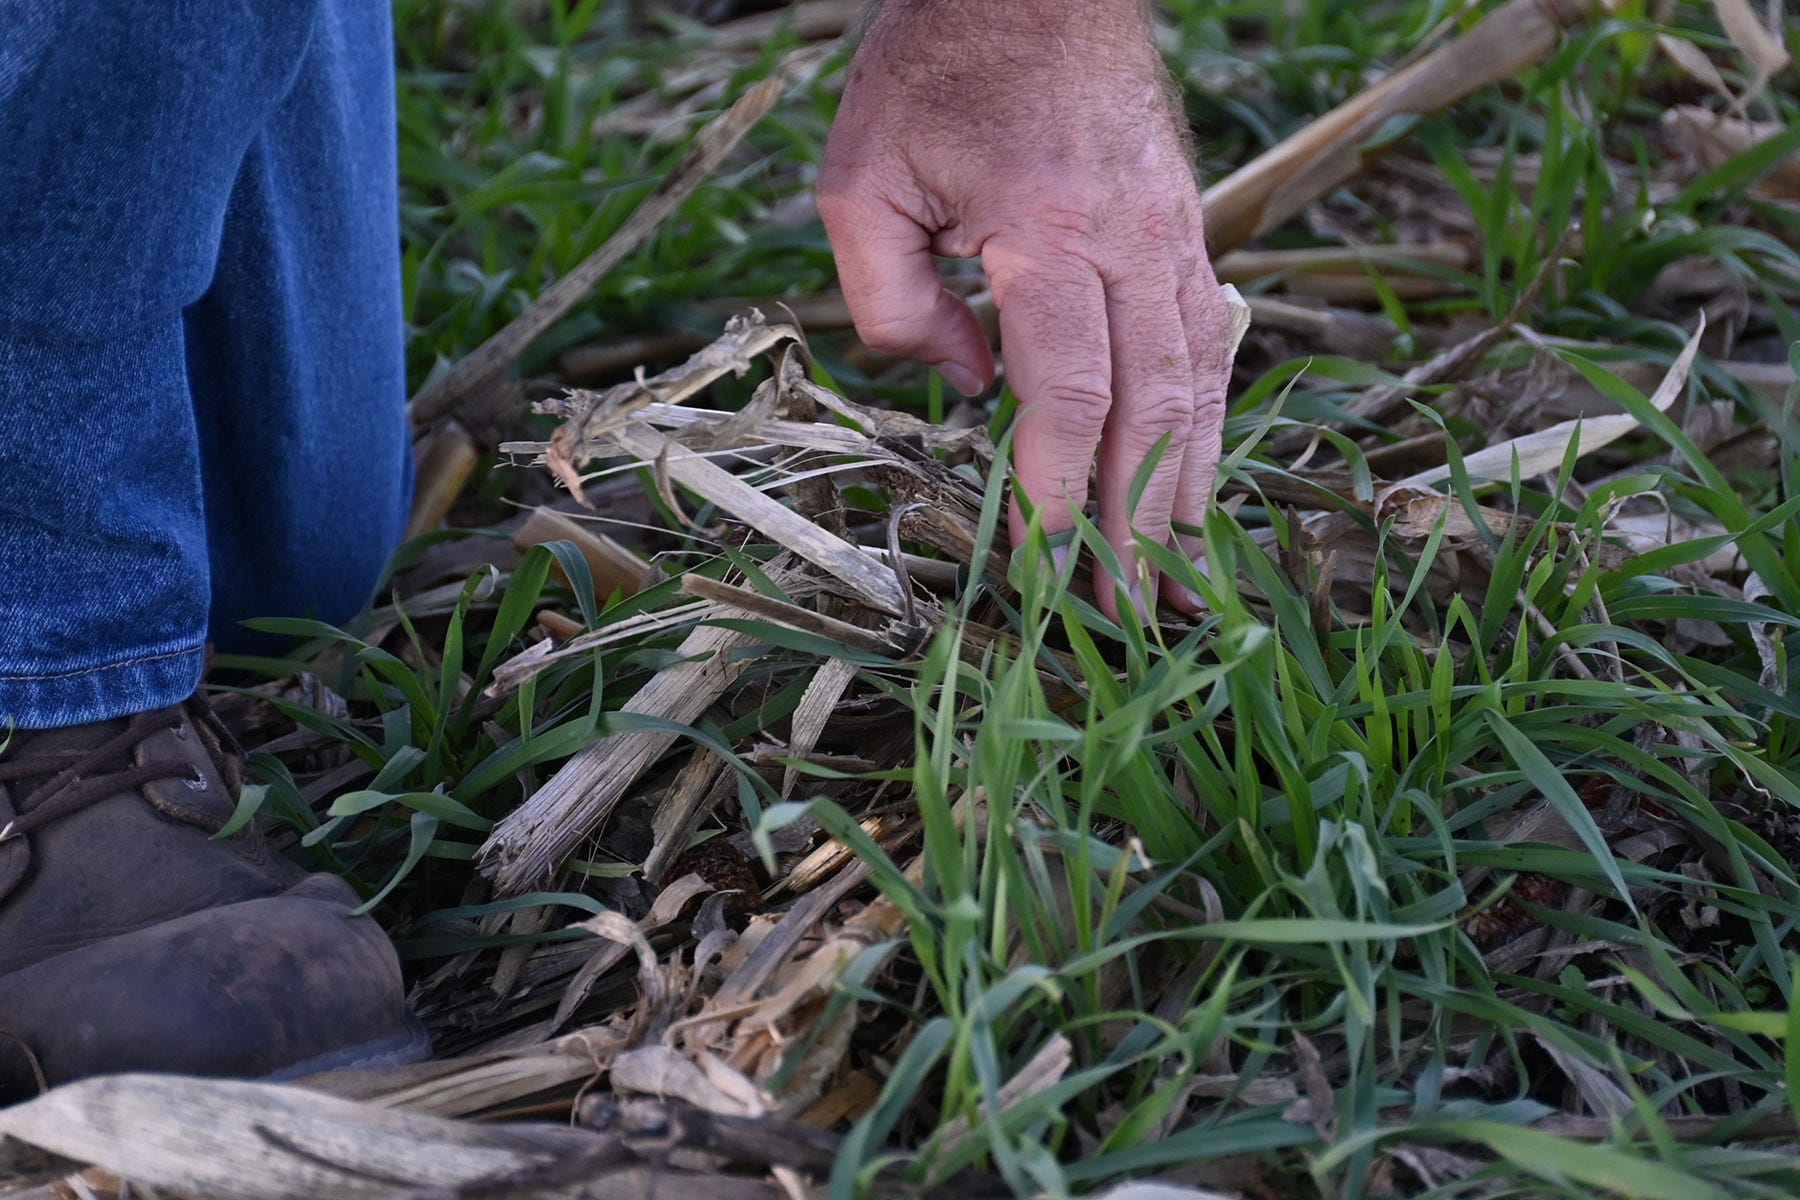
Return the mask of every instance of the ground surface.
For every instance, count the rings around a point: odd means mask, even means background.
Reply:
[[[1389,120],[1358,146],[1370,165],[1219,265],[1255,310],[1238,368],[1202,620],[1118,629],[1040,568],[1041,548],[995,545],[994,449],[1011,397],[947,408],[939,385],[854,344],[807,191],[841,78],[846,4],[805,3],[782,25],[737,6],[398,0],[408,310],[415,384],[460,359],[612,234],[720,107],[782,64],[792,77],[773,112],[676,215],[522,358],[527,388],[459,408],[463,434],[433,432],[426,479],[453,484],[460,450],[481,460],[441,530],[410,543],[375,611],[278,661],[247,662],[257,695],[221,699],[257,750],[262,814],[290,830],[298,853],[359,883],[409,959],[418,1007],[448,1055],[498,1052],[507,1081],[445,1070],[420,1092],[442,1114],[567,1115],[574,1099],[670,1091],[716,1114],[771,1113],[843,1137],[835,1168],[806,1174],[847,1194],[881,1158],[952,1193],[1090,1190],[1122,1176],[1162,1176],[1231,1196],[1777,1196],[1800,1194],[1791,1034],[1800,1024],[1800,707],[1793,690],[1800,611],[1800,456],[1792,415],[1800,270],[1794,29],[1770,36],[1744,4],[1638,4],[1563,34],[1553,56],[1431,118]],[[1409,59],[1469,30],[1485,4],[1179,0],[1165,7],[1164,43],[1216,181]],[[563,384],[612,386],[710,343],[746,301],[804,327],[812,370],[793,341],[731,348],[751,369],[707,388],[667,376],[655,397],[747,415],[728,428],[632,406],[634,390],[555,402]],[[598,513],[515,537],[531,505],[577,510],[535,459],[559,421],[604,452],[585,468]],[[518,850],[524,800],[591,798],[548,874]],[[906,553],[908,602],[836,569],[826,539]],[[652,558],[666,581],[619,601],[594,531]],[[689,449],[717,452],[743,492],[680,473]],[[781,499],[804,529],[752,517],[751,486]],[[811,378],[861,405],[822,424]],[[690,665],[700,638],[724,647],[711,674]]]

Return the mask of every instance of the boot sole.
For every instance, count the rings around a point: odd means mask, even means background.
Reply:
[[[266,1082],[287,1082],[304,1077],[333,1071],[376,1068],[408,1065],[431,1059],[433,1052],[431,1040],[423,1025],[409,1009],[405,1015],[407,1030],[399,1035],[333,1051],[289,1066],[263,1077]]]

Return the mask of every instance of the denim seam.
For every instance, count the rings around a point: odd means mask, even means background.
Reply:
[[[184,649],[136,657],[95,667],[59,673],[45,674],[0,675],[0,682],[25,682],[48,681],[72,678],[131,667],[167,659],[184,657],[201,652],[205,649],[203,642]]]

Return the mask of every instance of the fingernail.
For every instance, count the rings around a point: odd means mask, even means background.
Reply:
[[[1146,583],[1130,589],[1131,601],[1141,624],[1148,625],[1152,622],[1155,609],[1154,595],[1150,593],[1150,586]]]
[[[959,364],[953,362],[935,363],[935,368],[950,386],[966,397],[978,396],[985,388],[981,380],[976,374]]]
[[[1205,599],[1195,590],[1178,584],[1178,589],[1186,604],[1199,611],[1204,611],[1208,608]],[[1207,559],[1203,553],[1192,560],[1196,572],[1203,578],[1210,578],[1207,571]]]
[[[1056,578],[1060,581],[1068,579],[1067,569],[1072,547],[1065,544],[1051,547],[1050,558]]]

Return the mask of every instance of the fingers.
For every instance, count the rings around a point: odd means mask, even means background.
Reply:
[[[1140,564],[1134,534],[1140,534],[1158,544],[1169,543],[1171,517],[1177,502],[1195,413],[1195,374],[1178,299],[1178,282],[1173,265],[1151,261],[1119,274],[1107,283],[1107,315],[1110,332],[1114,401],[1104,432],[1098,459],[1098,494],[1101,530],[1120,563],[1125,578],[1114,582],[1096,571],[1096,597],[1104,611],[1117,618],[1115,582],[1122,585],[1142,618],[1153,610],[1157,578],[1147,562]],[[1160,447],[1160,455],[1139,489],[1139,476]]]
[[[1179,289],[1179,307],[1192,358],[1194,409],[1189,444],[1184,458],[1171,516],[1176,531],[1173,545],[1188,561],[1199,563],[1205,550],[1199,533],[1210,505],[1218,464],[1222,456],[1222,432],[1231,370],[1228,314],[1223,295],[1206,260],[1201,256]],[[1162,590],[1173,605],[1187,612],[1199,611],[1201,600],[1177,582],[1167,580]],[[1194,533],[1181,533],[1183,527],[1194,529]]]
[[[1051,267],[1013,260],[1004,247],[990,246],[983,255],[1000,311],[1001,338],[1008,378],[1021,403],[1015,425],[1014,462],[1018,488],[1040,514],[1045,533],[1056,534],[1072,528],[1071,508],[1079,511],[1087,501],[1089,477],[1112,404],[1112,353],[1108,335],[1106,296],[1098,274],[1083,261],[1059,256]],[[1014,546],[1023,544],[1027,526],[1016,497],[1009,516]]]
[[[1136,253],[1112,259],[1108,279],[1078,256],[1008,256],[991,243],[984,257],[1000,307],[1002,340],[1009,380],[1020,400],[1014,455],[1019,488],[1039,512],[1046,534],[1071,528],[1070,508],[1086,505],[1089,469],[1098,466],[1099,527],[1122,567],[1122,581],[1095,570],[1095,600],[1107,615],[1118,618],[1119,584],[1142,616],[1151,610],[1160,582],[1138,555],[1136,535],[1180,548],[1192,558],[1200,553],[1199,537],[1177,538],[1174,524],[1199,526],[1205,514],[1220,453],[1225,392],[1229,368],[1224,300],[1202,254],[1196,251],[1184,276],[1152,254]],[[1184,586],[1173,582],[1162,589],[1176,605],[1192,611],[1198,604]],[[1021,544],[1027,527],[1017,503],[1010,520],[1015,544]],[[1139,477],[1160,445],[1160,454],[1140,483]]]
[[[880,354],[921,359],[937,367],[949,384],[966,395],[977,395],[992,382],[995,364],[982,329],[965,302],[943,287],[931,257],[929,232],[904,212],[871,192],[821,189],[817,202],[838,264],[841,285],[859,337]]]
[[[1175,530],[1203,522],[1217,468],[1229,365],[1225,303],[1206,259],[1196,196],[1184,201],[1179,186],[1119,194],[1064,186],[1061,202],[1047,206],[1035,191],[1015,205],[986,205],[972,216],[960,206],[879,184],[838,130],[821,169],[819,207],[835,252],[850,313],[864,342],[881,353],[922,359],[937,366],[951,385],[971,395],[991,382],[995,365],[982,330],[964,302],[943,288],[932,261],[933,247],[960,254],[980,251],[998,304],[1008,376],[1020,403],[1014,445],[1017,491],[1009,519],[1016,546],[1027,532],[1018,497],[1037,510],[1046,534],[1065,533],[1088,499],[1090,473],[1096,469],[1100,529],[1120,567],[1120,579],[1095,569],[1095,601],[1116,620],[1121,597],[1146,616],[1160,590],[1176,606],[1193,611],[1199,602],[1180,581],[1161,582],[1137,551],[1139,536],[1198,558],[1202,539]]]

